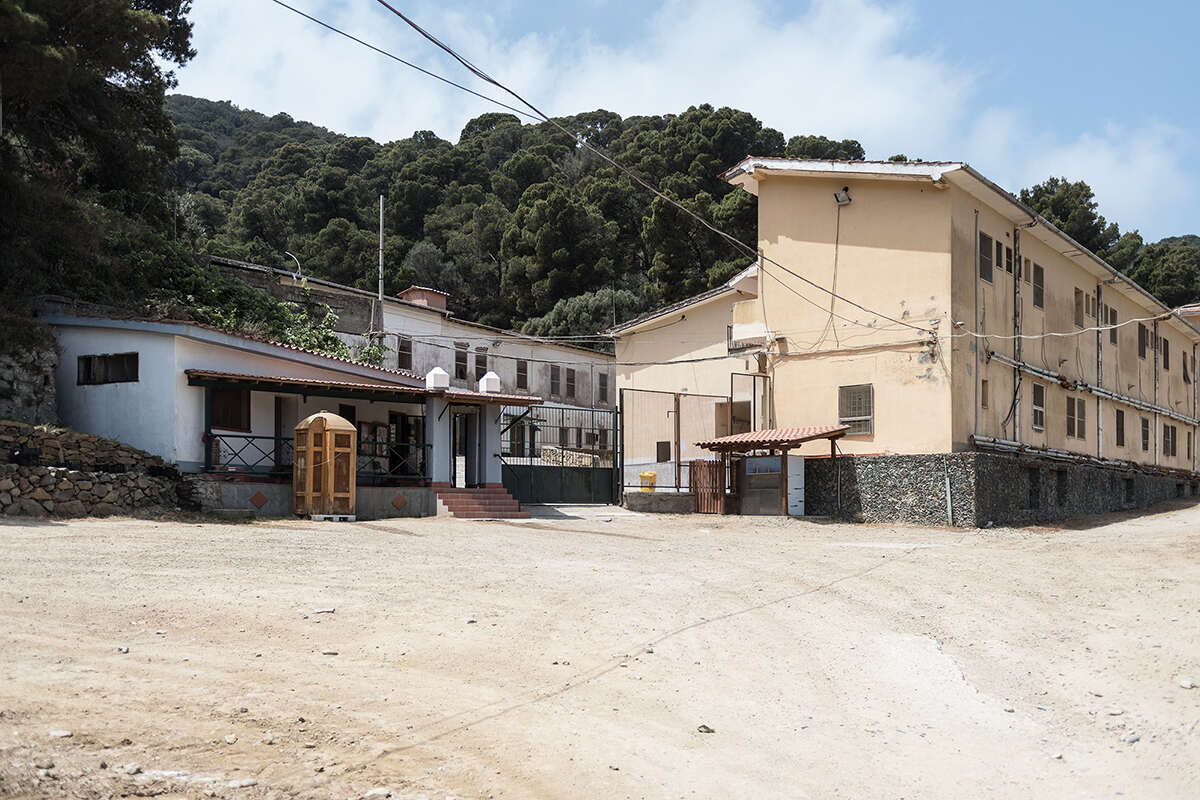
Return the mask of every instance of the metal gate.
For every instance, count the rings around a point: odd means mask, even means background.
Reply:
[[[619,483],[616,479],[617,416],[614,411],[560,406],[505,406],[501,417],[502,471],[503,484],[510,494],[521,503],[616,503]]]

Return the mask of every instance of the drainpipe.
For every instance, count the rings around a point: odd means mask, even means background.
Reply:
[[[977,333],[979,326],[979,213],[977,208],[974,213],[974,250],[973,268],[974,276],[974,322],[972,330]],[[980,344],[978,337],[972,337],[971,344],[975,351],[975,369],[974,414],[973,435],[978,435],[979,413],[979,397],[981,374]]]
[[[1159,356],[1160,352],[1159,327],[1159,322],[1156,318],[1153,323],[1153,348],[1154,352],[1153,367],[1153,374],[1154,406],[1159,407]],[[1159,429],[1160,425],[1159,412],[1154,411],[1154,464],[1159,465],[1160,435]]]
[[[1021,257],[1020,240],[1021,226],[1014,226],[1013,233],[1014,269],[1012,274],[1014,279],[1013,286],[1013,358],[1019,365],[1022,359],[1021,319],[1020,271]],[[1021,374],[1019,366],[1015,366],[1013,374],[1014,378],[1014,404],[1013,423],[1014,439],[1018,442],[1022,441],[1021,414]]]
[[[1096,334],[1096,385],[1103,388],[1102,340],[1104,332],[1100,330],[1101,324],[1098,324]],[[1102,398],[1097,394],[1096,399],[1096,413],[1097,457],[1103,458],[1103,445]],[[1098,283],[1096,289],[1096,309],[1098,322],[1100,322],[1102,304],[1102,283]],[[1105,315],[1102,324],[1107,324],[1107,315]]]

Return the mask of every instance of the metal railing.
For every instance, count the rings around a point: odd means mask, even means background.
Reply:
[[[293,474],[293,437],[257,435],[236,433],[207,433],[205,437],[206,450],[205,467],[207,471],[283,476]],[[432,444],[367,440],[358,443],[357,472],[359,483],[382,483],[392,480],[425,479]]]
[[[210,433],[205,434],[205,470],[260,474],[291,474],[293,461],[293,437],[286,437],[232,433]]]
[[[432,445],[427,443],[391,442],[374,440],[365,440],[358,443],[357,473],[360,483],[404,479],[409,480],[426,478],[429,462],[429,455]]]

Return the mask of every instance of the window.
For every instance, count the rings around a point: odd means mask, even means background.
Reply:
[[[1074,293],[1074,324],[1078,327],[1084,327],[1085,306],[1084,293],[1079,288],[1075,288]]]
[[[608,402],[608,373],[602,372],[597,375],[598,383],[597,391],[598,393],[598,400],[601,402]]]
[[[251,430],[250,413],[250,389],[216,387],[212,390],[212,402],[211,423],[212,427],[217,428],[247,432]]]
[[[1191,360],[1191,356],[1185,353],[1181,358],[1182,374],[1182,379],[1185,384],[1190,384],[1191,380],[1189,367],[1189,363]]]
[[[1107,324],[1114,327],[1110,328],[1109,333],[1110,343],[1114,345],[1118,344],[1118,329],[1115,327],[1118,323],[1117,313],[1115,308],[1109,307],[1108,312]]]
[[[993,278],[992,272],[993,268],[992,263],[992,251],[993,241],[991,237],[983,233],[979,233],[979,277],[986,281],[991,282]]]
[[[1148,331],[1145,325],[1141,323],[1138,323],[1138,357],[1142,359],[1146,358],[1146,353],[1148,341]]]
[[[980,393],[980,400],[981,408],[989,408],[989,381],[985,379],[981,380]]]
[[[77,363],[77,385],[97,385],[101,384],[138,381],[138,352],[127,353],[79,356]]]
[[[1035,431],[1045,431],[1045,386],[1035,382],[1032,386],[1032,426]]]
[[[412,347],[413,343],[411,338],[406,336],[398,336],[397,341],[397,368],[410,371],[413,367],[413,352]]]
[[[524,360],[517,360],[516,365],[516,384],[518,389],[528,390],[528,361]]]
[[[873,433],[873,387],[870,383],[862,385],[846,386],[839,387],[839,423],[849,425],[848,435],[869,435]]]
[[[1169,343],[1166,338],[1160,337],[1159,341],[1161,357],[1162,369],[1165,371],[1169,371],[1170,367],[1170,354]]]
[[[1031,258],[1025,257],[1023,261],[1022,277],[1027,285],[1031,280]]]
[[[576,371],[571,368],[566,368],[566,398],[574,398],[576,393]]]
[[[1081,398],[1067,397],[1066,435],[1070,438],[1085,439],[1085,400]]]
[[[551,365],[550,370],[550,393],[553,397],[559,395],[561,391],[561,368],[557,365]]]
[[[1148,452],[1150,448],[1150,422],[1149,418],[1143,417],[1141,419],[1141,443],[1143,452]]]
[[[995,242],[995,255],[994,266],[995,270],[999,271],[1003,269],[1003,244],[998,238]]]
[[[467,379],[467,343],[455,342],[455,379]]]
[[[672,443],[669,441],[658,441],[656,447],[656,461],[660,463],[672,461]]]
[[[1014,266],[1013,251],[1011,247],[1005,247],[1005,269],[1009,274],[1013,273]]]
[[[1121,447],[1125,447],[1125,415],[1123,410],[1118,409],[1115,413],[1115,438],[1116,446]]]
[[[1034,262],[1033,269],[1033,305],[1037,308],[1044,308],[1045,295],[1044,284],[1044,268],[1040,265]]]
[[[488,372],[487,353],[487,348],[478,348],[475,354],[475,379],[479,380]]]
[[[1172,425],[1164,424],[1162,435],[1162,450],[1164,456],[1174,457],[1177,453],[1177,431],[1176,426]]]
[[[339,404],[338,409],[338,415],[349,422],[353,425],[357,426],[357,411],[356,406],[349,404]]]

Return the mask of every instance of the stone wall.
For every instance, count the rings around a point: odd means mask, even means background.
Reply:
[[[805,459],[805,510],[808,515],[838,516],[838,476],[841,484],[841,516],[852,520],[870,522],[894,522],[924,525],[947,525],[972,526],[976,525],[975,492],[976,461],[978,453],[945,454],[822,458]],[[947,513],[946,492],[946,477],[950,478],[951,520]]]
[[[31,455],[34,463],[45,466],[63,466],[78,470],[91,470],[105,472],[122,472],[130,470],[145,470],[164,467],[164,462],[161,458],[113,440],[67,429],[41,425],[35,426],[10,420],[0,420],[0,460],[7,460],[11,451],[18,449]]]
[[[58,362],[57,352],[52,344],[46,347],[34,348],[13,353],[0,353],[0,419],[10,419],[27,423],[53,423],[57,421],[57,407],[55,373]]]
[[[114,473],[76,470],[63,467],[25,466],[14,464],[0,464],[0,507],[5,515],[78,517],[87,516],[123,515],[159,508],[177,508],[176,481],[166,475],[156,476],[141,472]]]

